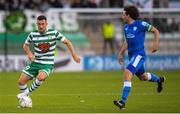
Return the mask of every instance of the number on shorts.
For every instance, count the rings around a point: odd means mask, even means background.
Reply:
[[[30,69],[30,66],[26,66],[25,69],[26,70]]]

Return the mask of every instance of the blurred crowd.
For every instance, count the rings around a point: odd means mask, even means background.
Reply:
[[[30,9],[45,12],[43,11],[47,11],[50,8],[112,8],[117,7],[122,8],[124,3],[124,0],[0,0],[0,10],[18,11],[20,11],[26,9]],[[178,31],[179,31],[180,27],[179,28],[180,24],[179,19],[172,18],[170,23],[167,19],[154,19],[153,21],[154,25],[158,25],[156,26],[162,31],[160,32]],[[153,5],[153,7],[161,7],[156,5],[162,3],[158,0],[154,0]]]
[[[91,0],[7,0],[0,0],[0,10],[8,10],[13,11],[26,9],[30,9],[44,11],[48,10],[50,8],[92,8],[105,7],[105,6],[109,7],[113,7],[117,6],[121,7],[123,3],[123,0]],[[108,6],[104,4],[108,4],[110,6]]]

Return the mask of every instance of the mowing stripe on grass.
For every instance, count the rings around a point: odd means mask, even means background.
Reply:
[[[79,95],[88,96],[98,96],[107,95],[105,96],[114,95],[120,95],[120,93],[81,93],[75,94],[77,93],[71,94],[63,94],[65,93],[59,94],[55,94],[51,93],[53,94],[33,94],[33,96],[81,96]],[[163,94],[155,93],[133,93],[135,94],[131,94],[131,96],[147,96],[151,95],[149,96],[160,95],[160,96],[163,95],[169,95],[167,96],[171,95],[172,96],[177,95],[177,93],[161,93]],[[1,96],[15,96],[17,95],[10,94],[8,95],[0,95]]]

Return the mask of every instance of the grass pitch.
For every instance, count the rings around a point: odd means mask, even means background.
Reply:
[[[0,113],[5,113],[9,112],[14,113],[20,112],[25,113],[66,113],[64,112],[71,113],[118,113],[122,112],[131,113],[141,113],[139,112],[148,113],[157,112],[161,113],[168,112],[180,112],[180,75],[179,77],[180,71],[171,71],[167,72],[163,71],[152,71],[157,74],[166,76],[165,87],[161,94],[156,92],[156,88],[157,84],[150,82],[143,82],[138,80],[137,77],[134,77],[132,85],[132,90],[129,97],[125,110],[120,110],[115,106],[114,106],[112,101],[115,99],[119,99],[122,90],[123,80],[122,72],[118,71],[105,72],[84,72],[62,73],[52,73],[50,77],[35,91],[31,95],[33,102],[33,108],[17,109],[18,101],[16,95],[18,94],[19,90],[17,83],[20,73],[16,72],[0,73]]]

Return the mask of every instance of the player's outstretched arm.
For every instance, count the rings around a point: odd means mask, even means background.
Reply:
[[[30,49],[29,44],[24,43],[23,48],[26,53],[27,54],[30,61],[34,61],[34,55]]]
[[[71,42],[72,41],[70,41],[67,39],[66,38],[63,42],[66,44],[69,49],[72,56],[75,62],[76,61],[78,63],[80,63],[80,59],[78,55],[76,54],[73,46]]]
[[[159,32],[157,28],[153,27],[151,31],[151,33],[152,31],[154,35],[153,48],[152,53],[156,53],[154,52],[158,51],[159,39]]]
[[[125,40],[120,50],[118,55],[119,63],[122,64],[123,64],[123,54],[127,48],[127,41]]]

